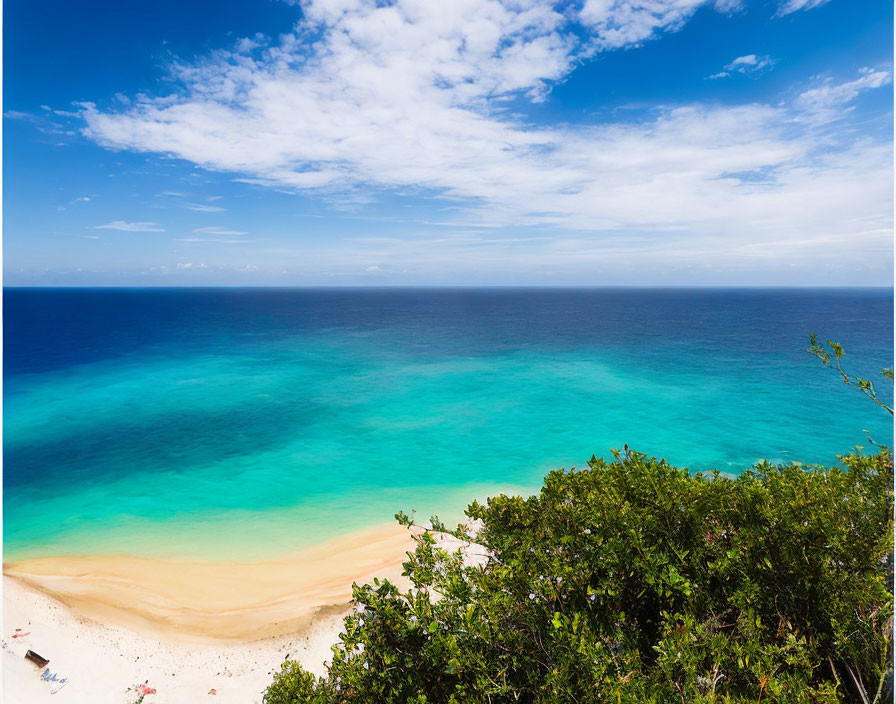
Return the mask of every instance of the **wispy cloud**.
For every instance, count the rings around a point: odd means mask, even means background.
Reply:
[[[638,44],[653,38],[663,32],[677,31],[688,21],[699,8],[705,6],[712,7],[721,12],[730,12],[739,8],[743,4],[740,0],[585,0],[578,18],[594,35],[589,43],[599,50],[615,49]]]
[[[223,212],[227,209],[222,207],[217,206],[213,206],[202,204],[190,203],[183,206],[188,209],[199,212]]]
[[[774,59],[767,55],[762,55],[750,54],[735,58],[732,62],[725,66],[723,71],[708,76],[709,79],[718,79],[731,76],[732,74],[749,75],[757,75],[772,69],[775,63]]]
[[[892,83],[892,74],[888,71],[865,67],[860,70],[860,77],[852,81],[838,82],[829,77],[823,78],[818,86],[801,93],[797,99],[796,103],[800,110],[803,118],[816,123],[826,123],[845,118],[853,109],[849,104],[858,97],[862,91],[881,87]]]
[[[891,150],[887,141],[860,137],[850,130],[830,131],[818,140],[820,105],[844,115],[859,91],[882,85],[882,79],[866,72],[857,80],[818,86],[783,104],[662,106],[644,113],[641,120],[539,128],[506,111],[502,97],[513,96],[539,100],[590,53],[635,44],[679,27],[702,5],[730,11],[736,4],[678,0],[588,0],[574,17],[532,0],[507,5],[491,0],[458,0],[421,13],[410,1],[387,4],[346,0],[338,4],[317,0],[303,4],[305,19],[299,30],[263,47],[215,53],[199,63],[172,67],[180,92],[163,98],[140,97],[132,106],[109,112],[85,106],[86,134],[110,147],[171,154],[209,169],[237,174],[240,180],[291,190],[343,196],[359,189],[410,192],[453,202],[458,221],[479,226],[540,226],[589,233],[636,231],[691,252],[723,237],[730,248],[765,238],[790,238],[796,248],[810,249],[815,240],[886,230],[891,221]],[[728,71],[748,72],[770,67],[770,57],[746,54],[730,62]],[[183,207],[215,213],[223,208],[190,203]]]
[[[784,16],[802,10],[809,10],[825,4],[831,0],[785,0],[780,5],[776,14],[778,16]]]
[[[245,235],[249,233],[246,231],[237,230],[220,227],[202,227],[191,230],[193,234],[222,235]]]
[[[178,238],[177,241],[190,243],[211,242],[231,244],[245,244],[249,242],[249,240],[243,239],[227,239],[203,237],[190,237],[186,238]]]
[[[164,232],[165,230],[158,223],[142,221],[138,222],[129,222],[121,220],[116,220],[104,225],[95,226],[91,229],[112,230],[130,232]]]
[[[72,199],[68,201],[67,205],[74,205],[89,202],[93,199],[89,196],[80,196]],[[61,205],[56,205],[56,210],[63,211],[67,210],[66,206]]]
[[[9,119],[26,122],[32,125],[33,128],[42,133],[56,137],[63,138],[63,141],[58,142],[55,146],[63,146],[67,143],[64,138],[76,134],[74,131],[59,123],[48,113],[45,110],[38,114],[22,111],[14,110],[10,110],[3,113],[4,119]],[[63,115],[67,117],[80,117],[81,113],[68,113],[54,110],[52,114]]]

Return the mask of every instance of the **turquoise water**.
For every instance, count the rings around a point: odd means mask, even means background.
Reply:
[[[738,473],[759,459],[829,463],[856,444],[866,444],[865,428],[880,442],[891,442],[890,418],[803,351],[810,330],[844,342],[852,368],[869,376],[892,359],[892,291],[597,290],[581,291],[197,291],[193,290],[5,291],[4,448],[4,550],[7,557],[100,552],[251,560],[277,555],[323,538],[391,520],[397,509],[457,518],[467,501],[501,491],[532,492],[551,468],[577,466],[624,444],[688,467]]]

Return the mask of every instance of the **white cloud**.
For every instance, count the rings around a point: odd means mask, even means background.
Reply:
[[[226,208],[216,206],[212,206],[203,204],[190,203],[184,205],[185,208],[199,212],[221,212],[226,211]]]
[[[732,62],[725,66],[723,71],[706,77],[712,80],[728,77],[735,73],[743,75],[761,74],[773,68],[775,62],[769,55],[762,55],[750,54],[735,58]]]
[[[853,109],[849,105],[862,91],[881,87],[891,83],[892,77],[889,71],[877,70],[867,67],[860,70],[860,77],[852,81],[838,83],[829,77],[822,80],[820,85],[801,93],[797,99],[796,104],[803,114],[804,118],[817,123],[831,122],[845,117]]]
[[[249,232],[219,227],[202,227],[191,230],[193,234],[222,235],[245,235]]]
[[[545,226],[581,233],[567,240],[590,252],[581,239],[595,232],[649,231],[652,242],[690,252],[697,248],[733,252],[758,241],[791,241],[796,249],[810,250],[813,242],[886,231],[890,224],[890,144],[838,133],[817,137],[819,107],[843,112],[860,90],[883,84],[878,72],[866,72],[857,80],[808,90],[791,104],[722,106],[694,105],[659,107],[636,121],[538,128],[507,112],[501,97],[520,94],[539,101],[553,82],[566,76],[596,40],[603,47],[622,46],[680,26],[702,3],[695,0],[587,1],[580,16],[593,31],[592,41],[577,42],[563,14],[535,1],[460,0],[437,4],[402,0],[391,6],[356,0],[305,3],[305,23],[298,32],[250,53],[218,52],[196,65],[177,65],[173,72],[184,90],[165,98],[141,98],[130,108],[107,112],[86,105],[87,134],[108,147],[171,154],[210,169],[235,173],[244,181],[334,196],[377,188],[434,196],[455,205],[457,220],[481,226]],[[754,70],[772,60],[749,54],[733,60],[729,70]],[[218,211],[214,206],[184,204],[195,210]]]
[[[728,70],[745,70],[754,67],[760,63],[760,57],[754,54],[751,54],[738,57],[725,67]]]
[[[650,39],[664,31],[675,31],[681,28],[701,6],[712,6],[720,12],[730,12],[740,7],[740,0],[636,0],[585,0],[579,16],[582,22],[595,33],[594,44],[601,50],[614,49],[637,44]]]
[[[251,240],[239,239],[227,239],[203,237],[190,237],[186,238],[178,238],[177,241],[189,243],[204,243],[209,242],[231,244],[247,244]]]
[[[784,16],[800,10],[809,10],[825,4],[831,0],[785,0],[781,4],[776,14],[778,16]]]
[[[114,230],[128,232],[164,232],[165,230],[157,222],[129,222],[121,220],[116,220],[105,225],[96,226],[91,229]]]

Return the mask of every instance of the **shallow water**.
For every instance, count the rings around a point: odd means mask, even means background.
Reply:
[[[856,444],[868,445],[863,428],[879,442],[891,442],[891,418],[804,351],[809,331],[840,341],[847,349],[846,367],[877,381],[880,367],[892,365],[892,290],[597,289],[367,290],[249,289],[5,289],[4,299],[4,549],[7,557],[73,553],[124,552],[156,556],[202,555],[223,559],[261,559],[326,537],[390,520],[397,509],[458,518],[465,502],[500,490],[531,491],[549,468],[579,466],[624,444],[696,470],[712,467],[736,474],[760,458],[830,464]],[[892,400],[892,387],[879,383],[881,395]]]

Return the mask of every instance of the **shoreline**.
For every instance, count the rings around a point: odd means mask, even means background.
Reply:
[[[387,524],[328,540],[275,559],[252,562],[213,562],[103,554],[29,558],[3,563],[3,574],[8,577],[63,604],[79,616],[129,629],[138,633],[194,642],[244,643],[296,632],[320,617],[350,602],[352,582],[366,582],[378,577],[401,582],[401,566],[415,546],[410,529],[394,524]]]
[[[285,658],[295,659],[314,674],[322,674],[350,607],[351,585],[382,577],[403,584],[401,565],[415,545],[412,531],[393,523],[333,539],[276,559],[253,563],[170,560],[130,556],[88,555],[30,558],[3,565],[3,645],[2,649],[3,701],[12,703],[55,702],[88,703],[137,701],[128,688],[146,681],[159,692],[146,698],[146,703],[170,701],[261,702],[264,690]],[[54,697],[51,685],[41,680],[39,669],[23,658],[29,648],[51,661],[48,669],[69,681]],[[17,628],[28,636],[13,639]]]

